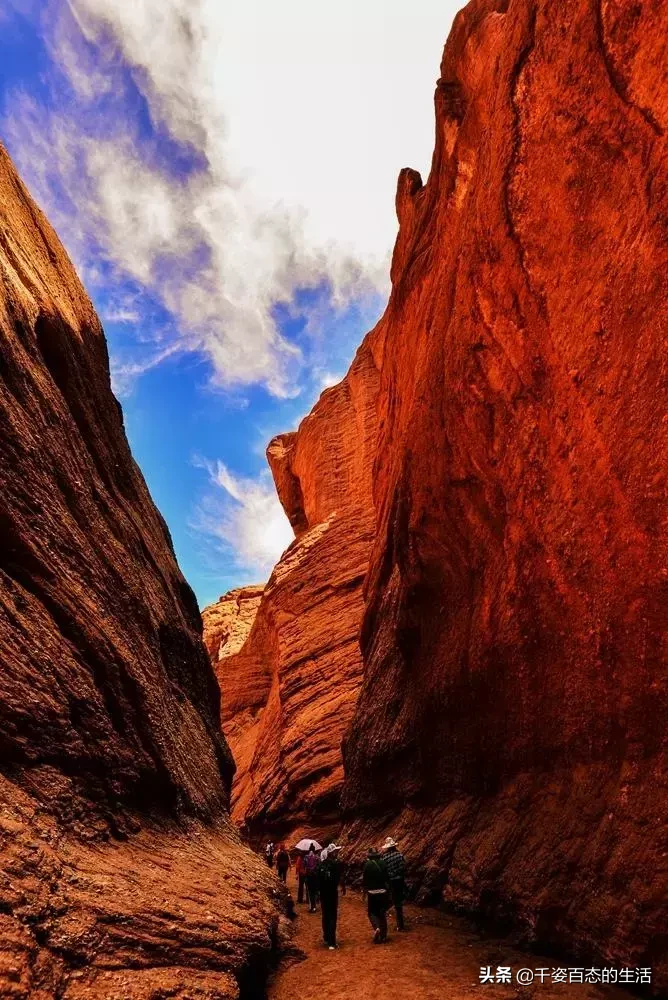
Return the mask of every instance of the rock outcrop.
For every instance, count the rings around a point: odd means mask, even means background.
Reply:
[[[257,956],[268,955],[280,921],[275,888],[262,863],[240,843],[225,815],[234,764],[219,726],[219,691],[203,645],[198,604],[176,565],[169,535],[127,447],[120,409],[111,392],[105,341],[99,322],[56,235],[32,201],[0,146],[0,746],[0,992],[3,996],[41,998],[236,997]]]
[[[204,643],[215,671],[217,662],[239,651],[246,640],[253,624],[264,590],[264,585],[242,587],[228,592],[215,603],[204,609],[202,613]]]
[[[363,610],[362,583],[366,573],[374,523],[371,495],[371,466],[375,448],[375,409],[382,334],[378,329],[359,352],[345,380],[325,392],[297,432],[279,436],[270,443],[267,454],[282,504],[297,536],[275,568],[265,588],[248,637],[241,649],[224,645],[217,654],[218,618],[227,621],[229,608],[241,612],[246,628],[249,607],[244,592],[233,592],[204,612],[205,638],[216,667],[222,694],[222,725],[238,766],[232,793],[232,817],[252,836],[268,834],[278,838],[313,830],[323,835],[339,826],[339,799],[343,777],[341,742],[353,711],[363,671],[357,635]]]
[[[365,666],[362,690],[345,745],[344,805],[353,842],[387,831],[401,837],[423,889],[465,908],[519,924],[529,937],[596,961],[654,966],[656,983],[667,984],[666,927],[666,699],[665,638],[668,575],[665,546],[666,478],[667,178],[664,136],[668,113],[665,67],[668,8],[656,3],[525,0],[474,0],[457,18],[446,46],[436,93],[436,147],[427,185],[411,170],[399,177],[399,224],[378,401],[379,436],[374,475],[376,526],[361,639]]]
[[[436,144],[428,182],[410,169],[400,175],[396,203],[400,226],[392,266],[393,287],[386,315],[366,340],[343,386],[328,391],[298,432],[273,442],[268,452],[279,492],[298,538],[274,570],[246,645],[220,668],[224,694],[234,671],[265,676],[242,813],[251,824],[280,826],[328,801],[333,809],[341,778],[333,740],[357,703],[345,740],[343,806],[353,849],[390,831],[402,839],[419,892],[521,927],[526,937],[596,963],[654,965],[656,983],[666,985],[666,895],[665,636],[668,575],[665,547],[666,449],[665,380],[667,171],[665,158],[667,9],[652,0],[630,5],[613,0],[474,0],[455,20],[436,91]],[[365,406],[351,408],[351,383],[367,358]],[[359,615],[364,668],[361,694],[355,638]],[[336,709],[336,724],[321,724],[320,705]],[[332,701],[343,683],[350,689],[340,709]],[[362,614],[361,581],[372,546]],[[364,413],[362,431],[352,415]]]

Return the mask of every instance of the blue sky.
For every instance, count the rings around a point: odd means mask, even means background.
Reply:
[[[419,0],[423,20],[407,31],[402,5],[369,0],[364,12],[347,0],[334,13],[301,0],[286,0],[279,13],[269,0],[239,4],[217,0],[133,0],[132,5],[106,0],[9,0],[0,14],[0,136],[67,247],[103,321],[109,344],[114,388],[122,403],[130,444],[171,531],[180,564],[203,606],[231,587],[265,578],[290,536],[268,474],[263,452],[273,434],[294,428],[325,386],[342,377],[360,340],[380,314],[387,296],[388,263],[395,231],[393,196],[398,169],[411,164],[427,172],[433,133],[431,98],[441,50],[454,9],[449,3]]]

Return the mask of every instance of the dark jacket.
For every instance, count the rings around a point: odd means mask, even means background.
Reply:
[[[404,878],[406,866],[403,855],[395,848],[391,848],[382,855],[382,862],[387,872],[388,878],[392,881]]]
[[[363,873],[363,887],[367,892],[372,891],[386,889],[388,888],[388,880],[386,870],[379,857],[375,857],[368,859],[364,866]]]
[[[334,858],[328,858],[321,860],[317,869],[318,881],[321,896],[330,893],[335,893],[339,885],[341,873],[341,867],[339,862]]]
[[[282,869],[288,869],[290,865],[290,858],[288,852],[285,850],[280,850],[276,856],[276,862],[277,868]]]

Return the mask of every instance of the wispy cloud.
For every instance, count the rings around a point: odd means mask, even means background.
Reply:
[[[122,363],[112,360],[111,367],[111,377],[112,389],[116,395],[122,398],[131,392],[137,378],[160,365],[169,358],[179,353],[179,344],[170,344],[162,350],[157,350],[152,354],[144,354],[141,361]]]
[[[15,94],[5,127],[14,153],[85,275],[95,282],[101,260],[105,263],[104,283],[131,281],[170,316],[169,339],[176,349],[201,352],[210,360],[214,380],[223,385],[262,383],[277,397],[298,392],[304,352],[282,334],[273,315],[276,302],[289,302],[297,289],[326,283],[335,307],[387,288],[388,257],[394,237],[393,192],[397,170],[408,161],[424,168],[432,145],[431,95],[440,49],[456,5],[440,0],[420,0],[410,19],[398,0],[341,1],[325,15],[321,6],[301,0],[254,0],[244,5],[225,0],[73,0],[56,2],[44,12],[44,32],[55,66],[48,109]],[[165,324],[161,324],[159,354],[165,351]]]
[[[224,562],[229,564],[230,558],[236,567],[256,578],[266,578],[280,556],[294,538],[289,522],[281,506],[268,473],[252,478],[234,476],[221,461],[214,462],[198,457],[194,463],[208,472],[210,488],[199,505],[191,525],[196,532],[211,539],[217,547]]]

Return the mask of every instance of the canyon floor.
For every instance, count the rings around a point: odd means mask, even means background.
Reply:
[[[482,937],[466,919],[429,909],[406,906],[407,930],[403,933],[393,933],[390,919],[390,940],[383,946],[373,945],[364,903],[359,892],[349,890],[346,896],[340,898],[338,929],[339,947],[334,953],[323,946],[320,913],[309,914],[306,905],[297,907],[294,948],[305,956],[302,960],[288,959],[278,970],[268,988],[268,1000],[358,1000],[365,996],[411,997],[417,1000],[456,1000],[473,995],[490,1000],[553,1000],[576,997],[580,1000],[629,1000],[630,994],[617,987],[581,983],[565,984],[546,982],[522,986],[480,982],[480,967],[510,966],[512,970],[578,966],[576,962],[566,962],[520,951],[499,938]],[[289,885],[294,897],[294,885]]]

